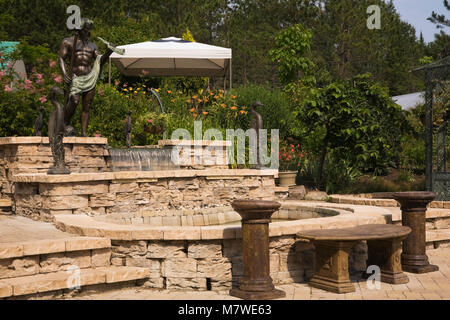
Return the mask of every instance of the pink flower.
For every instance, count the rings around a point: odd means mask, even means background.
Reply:
[[[124,87],[126,88],[127,87],[127,83],[124,83],[123,86]]]
[[[12,88],[7,85],[5,85],[4,91],[8,92],[12,91]]]
[[[8,62],[7,68],[10,69],[13,67],[14,63],[15,62],[10,62],[9,64]]]
[[[50,60],[49,63],[50,68],[52,68],[56,66],[56,61]]]
[[[54,78],[54,81],[58,83],[61,83],[62,81],[62,77],[60,76],[58,76]]]
[[[6,73],[5,71],[0,71],[0,77],[4,76]]]
[[[46,96],[43,96],[40,98],[39,99],[41,103],[45,103],[47,101]]]
[[[27,85],[31,85],[32,83],[32,81],[28,79],[26,80],[25,81],[26,86]]]
[[[119,81],[115,81],[115,86],[117,86],[121,83]]]
[[[152,119],[148,119],[147,121],[148,123],[152,123]]]
[[[43,79],[43,75],[38,73],[36,74],[36,78],[39,80]]]
[[[93,135],[96,137],[101,137],[101,133],[98,133],[98,132]]]
[[[42,84],[43,82],[43,80],[41,79],[37,80],[36,81],[37,84]]]

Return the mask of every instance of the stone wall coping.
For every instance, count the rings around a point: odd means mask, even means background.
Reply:
[[[23,137],[0,137],[0,145],[23,144],[49,144],[49,137],[29,136],[25,136]],[[96,144],[107,145],[107,138],[97,137],[64,137],[63,142],[67,144]]]
[[[75,236],[61,239],[50,239],[30,241],[5,243],[0,243],[0,259],[14,258],[44,254],[74,251],[110,248],[111,245],[110,240],[100,237],[79,237]]]
[[[98,237],[106,237],[112,240],[200,240],[227,239],[238,239],[242,237],[241,226],[218,225],[216,226],[173,226],[175,227],[164,226],[121,225],[102,221],[97,221],[92,217],[85,215],[72,215],[60,214],[55,217],[55,224],[58,229],[67,232],[85,236]],[[318,229],[341,228],[349,227],[366,224],[382,224],[391,222],[391,211],[382,208],[366,206],[346,206],[321,202],[291,201],[283,201],[280,203],[307,207],[310,206],[318,206],[326,208],[338,209],[341,215],[322,218],[306,219],[271,223],[269,227],[269,236],[272,237],[286,235],[294,235],[300,231]],[[344,209],[353,209],[353,212]]]
[[[124,180],[168,178],[183,178],[206,177],[233,177],[256,176],[275,176],[279,171],[275,169],[265,169],[261,170],[255,169],[207,169],[203,170],[174,170],[152,171],[132,171],[110,172],[86,173],[72,173],[68,175],[50,175],[43,173],[20,174],[12,176],[12,181],[16,182],[31,183],[58,183],[81,182],[114,180]]]
[[[231,141],[223,140],[159,140],[158,143],[159,146],[190,146],[194,145],[195,146],[231,146]]]
[[[360,205],[365,205],[387,207],[400,207],[400,204],[396,200],[387,198],[378,198],[368,197],[368,194],[361,194],[357,195],[349,194],[334,194],[329,196],[331,201],[335,203],[342,203]],[[437,208],[450,209],[450,201],[433,201],[429,203],[428,208]]]

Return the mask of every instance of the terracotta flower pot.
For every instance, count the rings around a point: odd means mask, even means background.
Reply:
[[[279,172],[278,174],[279,178],[279,186],[284,187],[292,186],[296,185],[296,181],[297,171],[287,171],[283,172]]]
[[[163,133],[164,129],[161,125],[157,125],[149,124],[147,126],[146,124],[144,131],[148,133],[155,134]]]

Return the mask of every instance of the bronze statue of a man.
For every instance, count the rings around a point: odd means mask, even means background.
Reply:
[[[86,18],[81,19],[81,29],[76,31],[78,33],[72,37],[63,39],[59,52],[58,63],[64,78],[64,82],[68,87],[68,92],[66,92],[65,112],[64,119],[65,125],[68,126],[81,98],[83,107],[81,117],[82,136],[87,136],[87,130],[89,119],[89,112],[95,93],[96,82],[101,74],[103,66],[113,52],[117,52],[115,47],[104,41],[108,48],[106,54],[102,55],[100,54],[97,46],[89,40],[91,30],[93,26],[93,21]],[[70,62],[70,66],[66,67],[65,61],[67,58]]]

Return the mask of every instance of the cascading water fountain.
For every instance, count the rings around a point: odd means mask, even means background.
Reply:
[[[150,148],[129,148],[125,149],[110,149],[109,151],[111,158],[112,171],[144,171],[167,170],[175,170],[179,168],[172,156],[172,149]]]
[[[129,146],[125,149],[109,149],[111,159],[112,171],[145,171],[168,170],[172,170],[179,169],[176,159],[173,156],[172,148],[168,148],[134,147]],[[160,107],[160,112],[165,113],[164,108],[161,100],[157,92],[151,87],[151,93],[155,96]],[[131,119],[128,119],[126,126],[126,132],[131,132]]]

